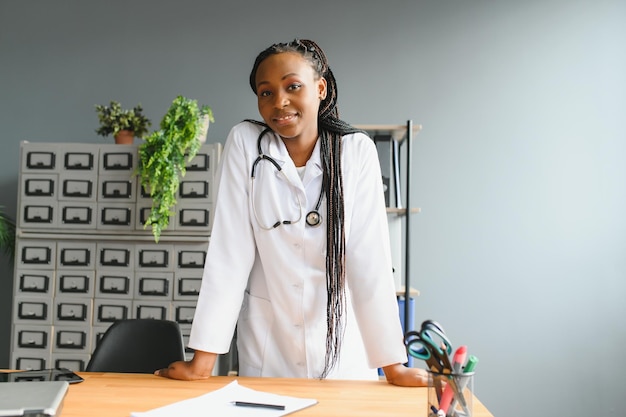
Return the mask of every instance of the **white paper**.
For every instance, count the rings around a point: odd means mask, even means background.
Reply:
[[[280,395],[258,391],[239,385],[237,381],[234,381],[218,390],[190,399],[181,401],[145,412],[132,412],[130,417],[173,417],[184,416],[189,417],[213,415],[223,417],[253,417],[257,416],[274,417],[283,416],[316,404],[318,400]],[[285,410],[250,407],[235,406],[233,401],[241,401],[268,404],[285,405]]]

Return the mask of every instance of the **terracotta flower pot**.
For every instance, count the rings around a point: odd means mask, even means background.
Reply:
[[[115,143],[118,144],[133,144],[134,140],[134,132],[129,130],[121,130],[115,137]]]

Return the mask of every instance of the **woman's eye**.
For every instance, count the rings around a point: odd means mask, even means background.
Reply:
[[[296,90],[302,87],[302,85],[298,83],[294,83],[294,84],[289,85],[288,89],[292,91]]]
[[[259,93],[259,97],[268,97],[270,94],[270,92],[266,90],[264,91],[260,91]]]

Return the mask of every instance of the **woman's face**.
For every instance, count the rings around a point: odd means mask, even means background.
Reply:
[[[326,80],[317,76],[310,63],[297,53],[286,52],[272,55],[267,58],[259,65],[256,75],[256,84],[259,113],[267,125],[284,139],[304,140],[306,143],[317,140],[318,133],[317,128],[318,112],[321,100],[326,97]]]

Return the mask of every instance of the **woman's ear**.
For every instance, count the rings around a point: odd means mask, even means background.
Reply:
[[[325,78],[324,77],[320,77],[318,81],[318,96],[320,100],[321,101],[322,101],[326,98],[327,94],[327,83]]]

